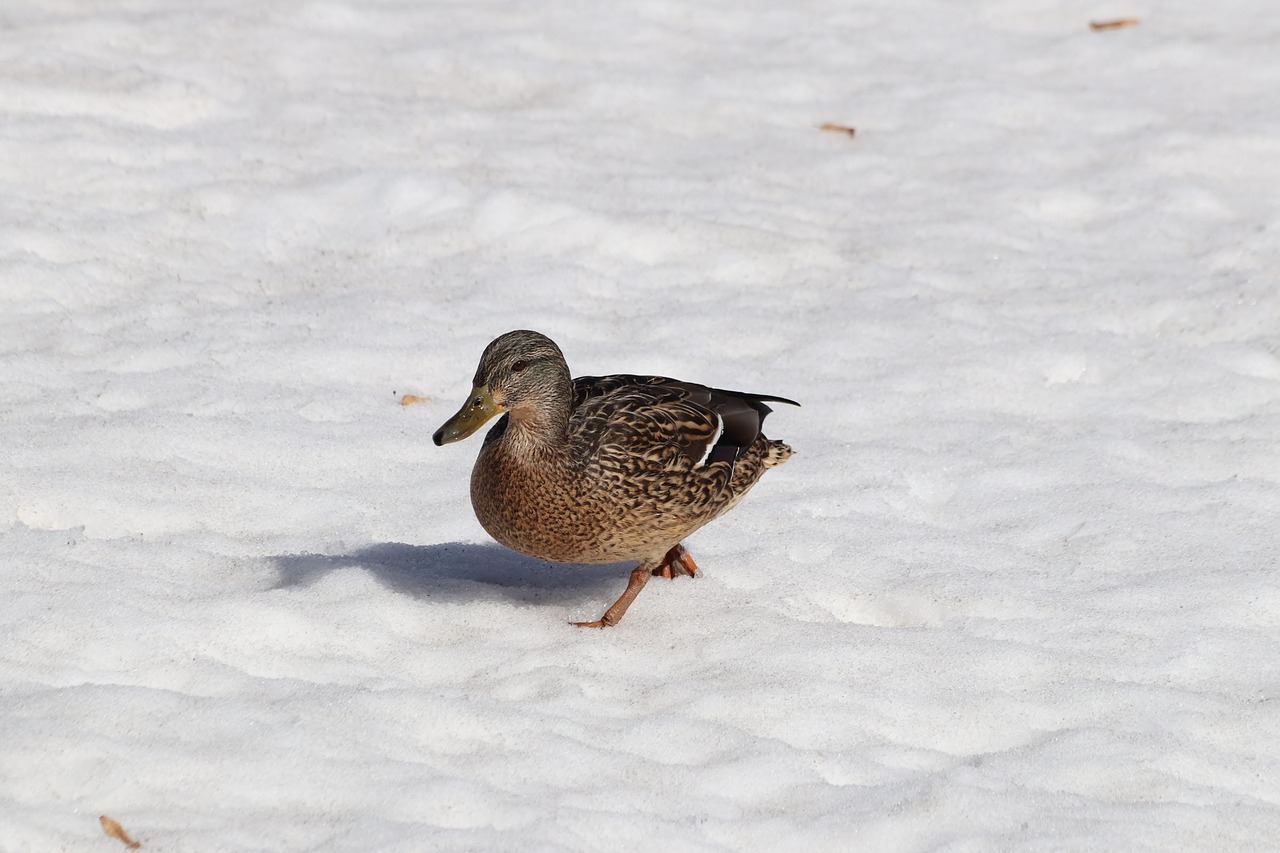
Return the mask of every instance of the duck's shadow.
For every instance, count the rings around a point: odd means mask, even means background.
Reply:
[[[432,545],[381,543],[338,555],[308,553],[279,555],[272,558],[279,574],[275,589],[310,586],[330,572],[351,568],[364,569],[391,590],[416,597],[448,601],[471,601],[499,596],[526,603],[562,603],[574,607],[616,596],[626,584],[626,573],[623,567],[547,563],[529,558],[496,545],[481,545],[456,542]]]

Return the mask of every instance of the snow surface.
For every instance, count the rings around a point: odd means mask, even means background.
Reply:
[[[0,850],[122,850],[97,824],[108,813],[152,851],[1274,849],[1280,836],[1280,438],[1280,20],[1272,0],[1103,3],[920,0],[588,3],[181,0],[17,0],[0,10],[0,516]],[[649,372],[801,399],[771,416],[768,432],[797,449],[731,514],[688,541],[703,576],[650,584],[617,629],[578,631],[623,589],[628,568],[547,565],[496,547],[473,520],[466,486],[479,439],[438,450],[428,436],[461,402],[484,343],[521,326],[552,335],[577,373]],[[1140,26],[1093,33],[1088,20],[1132,15]],[[852,124],[857,136],[818,130],[822,122]]]

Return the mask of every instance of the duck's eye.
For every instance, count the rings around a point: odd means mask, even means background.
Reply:
[[[511,368],[513,372],[517,373],[521,372],[527,368],[528,362],[524,360],[518,360],[513,364]]]

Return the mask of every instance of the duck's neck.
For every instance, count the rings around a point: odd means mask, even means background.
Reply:
[[[543,455],[550,453],[563,453],[568,441],[571,392],[546,397],[536,402],[527,402],[511,407],[508,411],[508,424],[502,439],[511,452],[518,454]]]

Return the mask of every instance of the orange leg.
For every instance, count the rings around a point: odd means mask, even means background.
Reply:
[[[653,570],[652,575],[670,579],[674,577],[674,570],[677,566],[679,570],[690,577],[694,577],[698,568],[696,563],[686,549],[682,545],[678,544],[667,552],[659,566]]]
[[[651,574],[650,568],[651,562],[645,561],[640,564],[631,573],[627,588],[615,603],[609,607],[599,621],[579,622],[571,623],[579,627],[600,628],[613,626],[620,620],[647,582]]]

